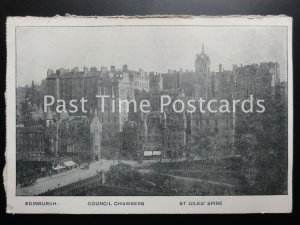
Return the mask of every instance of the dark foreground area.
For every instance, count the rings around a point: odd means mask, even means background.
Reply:
[[[241,195],[261,195],[266,193],[260,193],[256,182],[255,181],[257,174],[245,167],[245,163],[242,158],[237,156],[216,160],[191,160],[168,162],[158,162],[138,167],[133,167],[129,165],[121,163],[117,165],[113,165],[107,172],[100,172],[95,176],[52,190],[48,191],[40,195],[47,196],[54,196],[58,195],[65,196],[184,196]],[[282,192],[268,194],[286,194],[286,189],[280,191]]]

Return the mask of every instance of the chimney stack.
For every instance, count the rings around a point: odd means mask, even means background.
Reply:
[[[144,73],[143,68],[142,70],[140,67],[139,72],[140,75],[144,75]]]
[[[83,69],[85,74],[89,72],[89,68],[85,66]]]
[[[48,69],[47,72],[47,77],[54,73],[55,72],[51,69]]]
[[[103,73],[107,72],[107,67],[102,66],[101,69],[101,73]]]
[[[222,68],[222,64],[219,64],[219,73],[220,73],[224,70]]]
[[[92,72],[97,72],[97,68],[95,67],[91,67],[90,70]]]

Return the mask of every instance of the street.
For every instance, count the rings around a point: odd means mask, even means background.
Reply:
[[[111,165],[117,165],[119,160],[108,160],[102,159],[101,161],[97,161],[93,162],[89,165],[89,169],[80,169],[79,167],[50,176],[43,177],[38,179],[34,184],[26,187],[18,187],[16,190],[16,194],[20,196],[28,196],[37,195],[53,189],[67,185],[75,182],[81,179],[84,179],[96,175],[98,171],[108,171]],[[129,160],[120,160],[119,163],[123,163],[128,164],[134,167],[138,166],[147,165],[157,162],[157,160],[145,160],[140,164],[138,165],[137,161]],[[160,162],[169,162],[175,160],[168,159],[164,159]],[[179,159],[176,161],[182,161],[185,159]]]
[[[109,170],[110,166],[119,164],[117,160],[106,160],[102,159],[101,161],[97,161],[90,164],[89,169],[81,169],[78,167],[71,170],[52,175],[52,177],[49,176],[40,178],[36,181],[36,183],[30,186],[26,187],[20,187],[16,189],[16,194],[22,196],[33,195],[37,195],[58,187],[64,186],[77,181],[80,179],[84,179],[93,176],[97,174],[97,171],[105,171]],[[129,164],[133,166],[138,165],[136,161],[123,160],[119,162],[122,163]]]

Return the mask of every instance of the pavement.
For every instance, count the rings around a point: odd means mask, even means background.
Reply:
[[[118,160],[108,160],[102,159],[101,161],[97,161],[90,164],[88,169],[80,169],[79,167],[63,172],[50,176],[39,178],[34,184],[27,187],[18,187],[16,190],[16,194],[20,196],[27,196],[38,195],[47,191],[70,184],[89,177],[95,176],[97,173],[97,171],[105,171],[109,170],[110,166],[118,164]],[[128,164],[134,167],[148,165],[157,162],[157,160],[144,160],[140,165],[137,161],[129,160],[120,160],[119,163],[123,163]],[[183,161],[186,159],[179,159],[175,160],[167,159],[162,159],[161,162],[179,161]]]
[[[28,196],[37,195],[53,189],[59,187],[64,186],[77,181],[83,179],[96,175],[98,171],[105,171],[109,170],[110,166],[118,164],[118,160],[100,160],[102,161],[97,161],[90,164],[89,169],[80,169],[79,167],[63,172],[50,176],[39,178],[33,185],[26,187],[21,187],[17,188],[16,193],[18,195]],[[121,160],[119,163],[123,163],[135,166],[137,165],[137,161]]]

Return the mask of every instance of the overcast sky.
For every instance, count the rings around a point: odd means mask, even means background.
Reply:
[[[225,69],[232,69],[232,64],[249,64],[270,61],[279,61],[281,69],[281,78],[286,80],[287,69],[286,28],[280,27],[211,27],[169,26],[160,27],[148,26],[138,27],[17,27],[17,81],[18,85],[30,84],[32,80],[39,82],[46,77],[47,69],[51,68],[55,70],[62,67],[70,69],[77,66],[82,70],[83,66],[94,66],[98,67],[115,65],[119,69],[124,64],[128,64],[129,69],[136,70],[141,68],[146,71],[165,72],[169,69],[184,69],[194,70],[195,55],[201,52],[201,45],[205,45],[205,51],[211,59],[211,71],[218,71],[218,65],[222,63]]]

